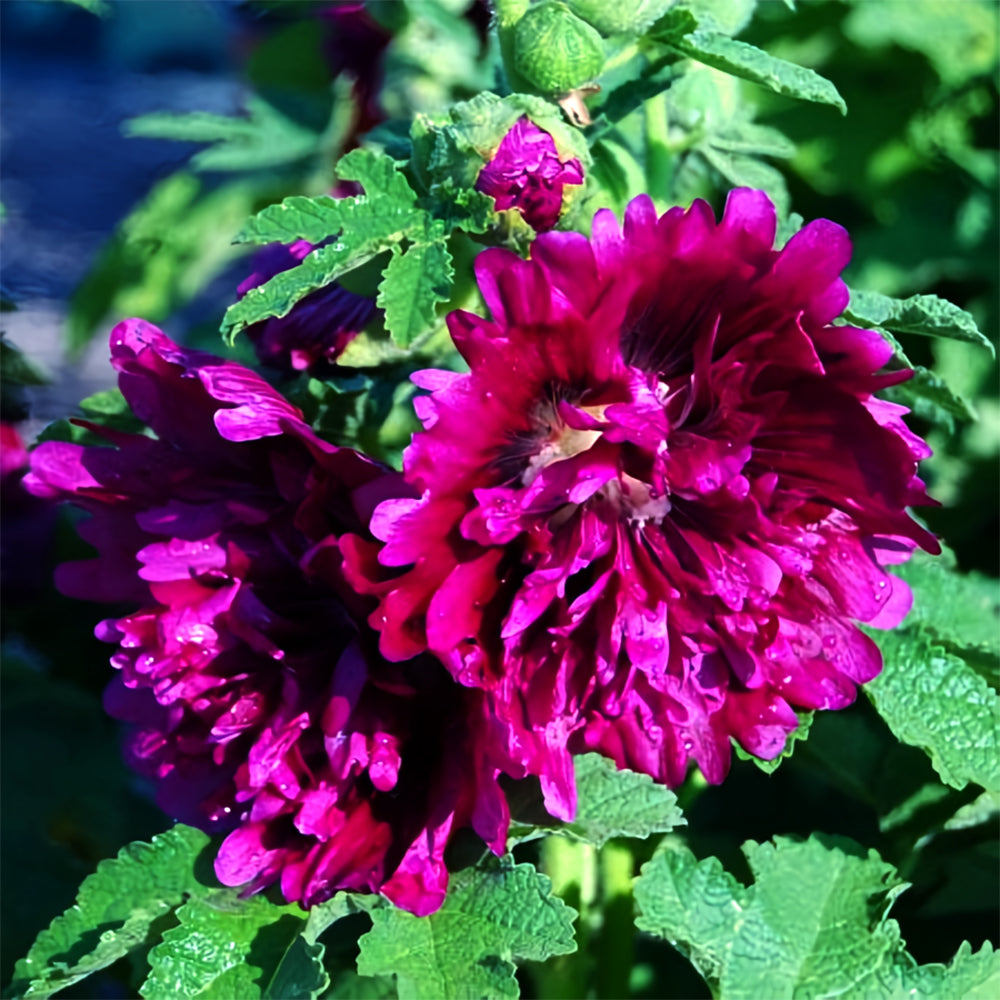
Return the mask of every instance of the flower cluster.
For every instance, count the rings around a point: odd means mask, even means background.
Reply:
[[[120,646],[111,663],[120,671],[105,696],[110,713],[134,725],[126,751],[133,765],[157,780],[160,806],[174,817],[213,831],[229,831],[215,865],[221,882],[255,891],[279,879],[284,896],[309,907],[341,888],[378,891],[417,914],[439,907],[448,881],[442,855],[453,831],[470,824],[497,852],[504,848],[508,817],[496,780],[499,767],[484,693],[462,689],[428,656],[397,665],[383,660],[363,620],[371,605],[344,585],[337,552],[341,533],[363,531],[373,504],[400,491],[399,478],[350,450],[333,448],[316,438],[297,410],[257,375],[236,364],[179,347],[146,322],[122,323],[111,335],[111,353],[122,393],[156,438],[89,425],[110,447],[47,442],[35,451],[26,485],[39,496],[70,500],[91,513],[80,532],[98,551],[96,559],[60,566],[56,583],[71,597],[139,604],[139,611],[100,624],[97,635]]]
[[[821,219],[775,250],[775,210],[764,193],[743,189],[732,192],[720,223],[703,201],[658,217],[648,197],[629,204],[622,230],[609,210],[597,213],[591,240],[577,233],[545,233],[534,242],[528,261],[502,249],[487,249],[476,259],[477,280],[494,320],[458,311],[449,317],[450,330],[470,372],[424,371],[414,379],[431,394],[418,400],[423,427],[405,454],[405,474],[420,496],[386,499],[370,522],[378,544],[356,536],[342,541],[351,581],[381,602],[371,618],[389,660],[432,651],[462,685],[486,690],[507,734],[506,751],[541,781],[549,812],[566,820],[576,811],[570,754],[593,749],[670,785],[679,784],[693,760],[712,783],[728,771],[731,738],[760,758],[775,758],[797,723],[795,709],[840,708],[882,668],[878,648],[855,624],[891,628],[909,609],[910,591],[884,567],[907,558],[916,543],[935,552],[936,540],[908,516],[906,506],[928,502],[915,468],[929,450],[901,422],[902,408],[872,396],[911,373],[876,374],[892,351],[877,333],[833,324],[849,300],[840,275],[850,256],[850,242],[841,227]]]
[[[842,708],[882,668],[878,649],[858,626],[893,627],[909,609],[910,591],[885,568],[937,543],[906,511],[929,500],[915,470],[929,450],[902,423],[903,408],[873,395],[911,373],[879,373],[891,350],[877,333],[835,323],[848,301],[841,275],[851,250],[843,229],[821,219],[775,250],[776,211],[762,192],[733,191],[719,222],[703,201],[658,217],[648,197],[633,200],[621,228],[608,210],[596,215],[591,236],[553,231],[536,238],[529,259],[488,248],[475,261],[479,285],[493,318],[453,312],[448,328],[470,371],[419,371],[417,409],[424,427],[406,451],[403,476],[320,439],[290,404],[260,377],[236,364],[181,347],[137,319],[116,327],[110,345],[122,393],[156,437],[91,426],[108,447],[48,442],[35,451],[26,484],[36,495],[69,500],[92,513],[81,530],[99,556],[60,568],[58,582],[68,594],[137,604],[139,611],[101,624],[98,634],[119,646],[107,708],[133,725],[128,752],[134,765],[154,777],[167,812],[208,829],[228,832],[215,864],[221,881],[255,891],[278,880],[286,897],[312,906],[342,888],[377,891],[417,914],[436,910],[448,885],[443,851],[456,830],[469,826],[496,852],[504,850],[509,817],[498,776],[538,777],[551,815],[569,820],[576,810],[572,754],[593,750],[669,785],[678,785],[694,762],[712,783],[725,777],[733,740],[763,759],[779,755],[801,709]],[[528,122],[483,173],[483,190],[506,175],[512,200],[539,229],[555,223],[572,167],[552,160],[551,139]],[[294,368],[333,358],[367,307],[336,288],[300,305],[302,322],[328,332],[291,353]],[[271,330],[275,355],[287,348],[292,316]],[[517,155],[531,183],[523,186],[503,164]],[[309,243],[279,250],[300,257]]]

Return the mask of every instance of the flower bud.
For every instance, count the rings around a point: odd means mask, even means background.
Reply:
[[[575,15],[566,4],[555,0],[544,0],[527,10],[514,28],[514,59],[516,71],[545,94],[558,94],[568,92],[593,79],[602,71],[605,58],[603,42],[597,30]]]
[[[672,0],[566,0],[571,11],[597,29],[605,37],[619,34],[640,35],[670,7]]]

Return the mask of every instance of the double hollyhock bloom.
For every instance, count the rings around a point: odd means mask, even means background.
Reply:
[[[262,364],[289,373],[308,370],[321,373],[332,365],[347,346],[372,318],[376,309],[375,302],[369,297],[351,292],[334,282],[309,294],[295,304],[286,316],[269,318],[251,326],[246,331]],[[316,246],[303,239],[290,244],[269,244],[254,255],[252,273],[238,286],[237,294],[239,298],[276,275],[298,265]]]
[[[485,692],[462,688],[429,656],[401,664],[385,662],[364,619],[375,603],[344,585],[338,539],[347,530],[364,537],[371,508],[385,496],[399,495],[400,478],[350,450],[333,447],[316,438],[297,410],[258,376],[235,363],[179,347],[153,326],[133,319],[113,330],[110,349],[122,393],[155,438],[87,424],[109,447],[47,442],[34,451],[27,486],[40,496],[71,501],[91,514],[79,531],[98,551],[96,559],[60,566],[56,582],[68,596],[136,604],[139,610],[99,625],[98,636],[119,646],[111,661],[118,671],[105,699],[110,713],[134,724],[127,751],[132,764],[157,780],[160,805],[173,816],[213,832],[229,831],[215,864],[221,882],[255,891],[278,880],[285,897],[311,906],[342,888],[381,892],[418,915],[437,909],[448,885],[443,853],[453,831],[470,824],[497,852],[504,848],[509,814],[495,778],[501,765],[517,775],[517,765],[494,759],[504,742],[494,735]]]
[[[930,451],[900,420],[905,409],[872,395],[912,373],[877,374],[892,352],[878,333],[833,323],[849,302],[840,274],[851,256],[847,233],[826,219],[810,223],[777,251],[775,210],[763,192],[741,189],[731,193],[720,223],[704,201],[658,216],[645,195],[630,202],[622,229],[608,210],[596,214],[590,239],[573,232],[540,235],[526,261],[503,249],[487,249],[476,260],[478,281],[493,320],[458,311],[449,317],[450,332],[470,372],[423,371],[413,378],[431,394],[417,400],[424,427],[405,454],[405,475],[420,497],[387,499],[376,509],[371,528],[382,545],[357,536],[341,540],[350,580],[380,600],[371,620],[387,659],[402,660],[429,648],[464,686],[488,692],[513,758],[541,778],[547,809],[566,820],[576,811],[571,754],[592,750],[674,787],[694,761],[711,783],[725,777],[734,740],[759,758],[775,758],[798,723],[795,710],[845,707],[882,668],[878,648],[857,626],[892,627],[907,613],[911,594],[885,567],[906,559],[916,544],[936,552],[936,540],[906,514],[907,505],[928,503],[916,466]]]
[[[527,117],[522,116],[505,135],[492,159],[481,171],[475,189],[494,198],[496,210],[517,209],[528,224],[538,232],[550,230],[556,225],[562,210],[563,190],[566,185],[581,185],[584,179],[583,170],[578,158],[562,162],[552,136],[539,128]]]

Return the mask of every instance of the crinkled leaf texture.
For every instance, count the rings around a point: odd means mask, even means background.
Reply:
[[[419,335],[432,326],[435,320],[435,305],[448,299],[454,274],[451,256],[443,240],[428,243],[411,245],[403,254],[394,253],[384,272],[376,305],[385,310],[385,322],[396,343],[404,347],[409,346]]]
[[[218,889],[201,898],[192,899],[177,910],[178,926],[168,930],[149,956],[151,971],[139,993],[147,1000],[174,1000],[178,998],[202,998],[206,1000],[258,1000],[309,1000],[318,996],[330,982],[322,964],[323,945],[308,943],[302,936],[307,916],[296,906],[277,907],[262,896],[241,900],[233,889]]]
[[[674,793],[648,776],[625,769],[618,770],[613,762],[599,754],[589,753],[573,757],[578,806],[575,821],[551,826],[533,826],[516,822],[511,824],[509,842],[511,846],[551,834],[558,834],[600,847],[613,837],[647,838],[654,833],[666,833],[685,823]]]
[[[504,1000],[518,996],[514,962],[521,960],[542,961],[551,956],[572,953],[576,948],[572,925],[577,913],[551,893],[551,882],[528,864],[514,864],[504,861],[485,867],[470,868],[453,875],[446,900],[440,910],[426,917],[418,917],[393,907],[372,910],[373,929],[361,938],[358,972],[363,976],[396,975],[400,1000],[464,1000],[469,997]]]
[[[75,904],[40,933],[26,957],[17,962],[9,995],[40,1000],[106,967],[144,944],[152,923],[180,904],[186,895],[206,892],[193,873],[197,856],[209,842],[207,834],[180,824],[153,838],[151,843],[135,842],[124,847],[115,858],[100,862],[96,872],[83,881]]]
[[[978,344],[988,349],[995,355],[995,348],[988,338],[980,332],[971,314],[950,302],[935,295],[916,295],[900,300],[876,293],[851,290],[850,303],[845,315],[849,320],[863,324],[874,324],[894,333],[903,333],[960,340]]]
[[[996,689],[1000,651],[1000,585],[977,574],[959,575],[954,569],[954,556],[947,552],[938,560],[920,555],[898,570],[914,591],[914,606],[904,627],[874,636],[883,652],[884,671],[864,689],[898,740],[925,750],[944,782],[961,790],[971,781],[990,791],[1000,791],[1000,701]]]
[[[874,1000],[909,997],[915,1000],[962,1000],[993,995],[1000,976],[997,953],[987,946],[975,956],[964,943],[950,965],[918,966],[906,952],[896,921],[885,918],[886,909],[904,887],[893,868],[871,851],[865,855],[857,845],[834,838],[813,837],[803,843],[780,837],[767,844],[747,843],[743,849],[756,881],[746,888],[713,857],[699,862],[687,848],[667,848],[645,865],[635,886],[639,928],[669,941],[685,954],[710,984],[718,1000],[785,1000],[839,998]]]
[[[885,664],[882,673],[864,688],[882,717],[899,740],[925,750],[943,781],[960,790],[971,781],[991,791],[1000,791],[1000,699],[984,678],[964,659],[940,646],[919,626],[912,626],[877,636]]]
[[[598,754],[584,754],[574,758],[578,803],[576,819],[564,829],[568,835],[600,847],[610,838],[619,836],[645,838],[654,833],[665,833],[685,823],[673,793],[646,775],[626,770],[618,770],[612,762]]]

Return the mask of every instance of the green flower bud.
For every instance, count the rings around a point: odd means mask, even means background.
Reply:
[[[585,20],[606,37],[618,34],[640,35],[672,5],[673,0],[565,0],[573,13]]]
[[[565,93],[595,78],[602,70],[605,58],[604,47],[600,34],[590,25],[573,14],[566,4],[557,0],[545,0],[529,8],[514,28],[514,59],[516,71],[542,92],[548,94]]]

